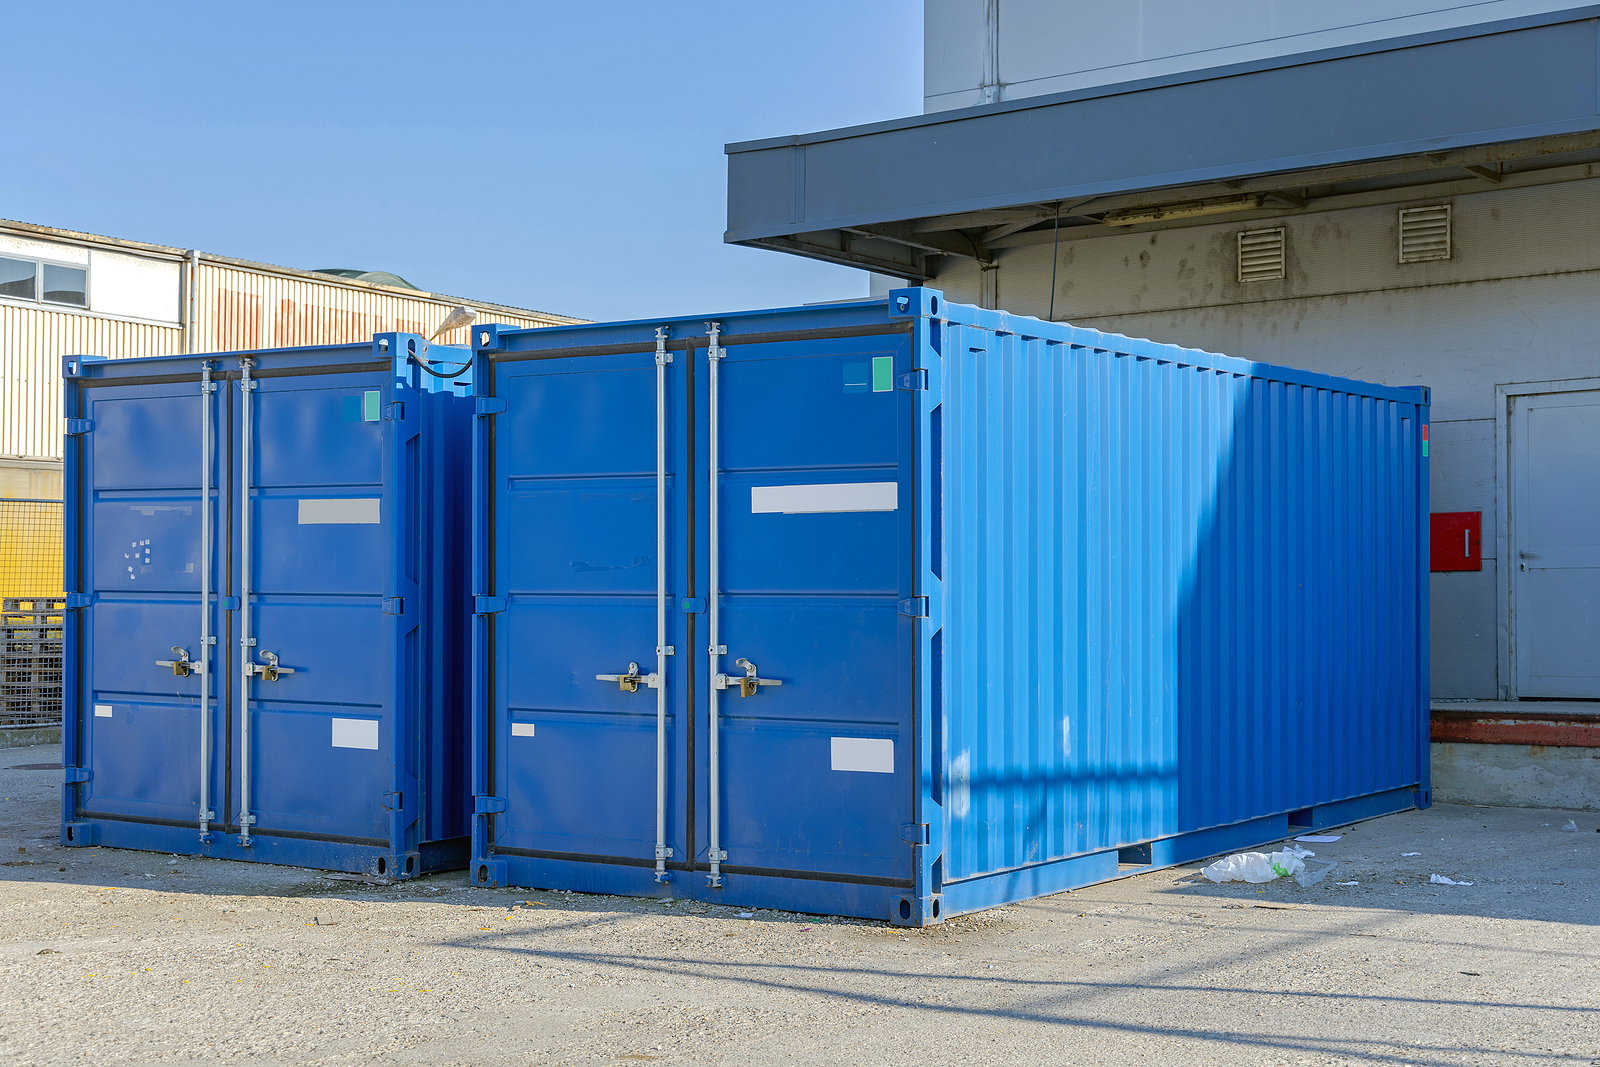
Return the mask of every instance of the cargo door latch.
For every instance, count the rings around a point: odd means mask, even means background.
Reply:
[[[651,689],[660,689],[660,682],[659,675],[653,672],[645,675],[639,674],[639,666],[637,662],[630,662],[627,674],[596,674],[596,680],[618,683],[620,690],[624,692],[637,692],[641,682]]]
[[[507,799],[489,795],[479,795],[474,797],[474,814],[482,815],[507,812]]]
[[[735,663],[745,669],[745,675],[741,677],[718,674],[713,680],[716,689],[727,689],[737,687],[742,698],[757,695],[761,686],[781,686],[783,681],[775,679],[761,678],[757,676],[757,666],[746,659],[740,657]]]
[[[263,650],[258,653],[266,662],[262,664],[251,663],[247,661],[244,665],[245,676],[258,675],[265,681],[278,681],[281,675],[293,674],[296,670],[280,666],[278,656],[271,651]]]
[[[191,673],[200,669],[200,664],[190,660],[188,651],[178,646],[171,646],[171,651],[177,655],[176,660],[156,661],[156,665],[171,668],[174,677],[189,677]]]

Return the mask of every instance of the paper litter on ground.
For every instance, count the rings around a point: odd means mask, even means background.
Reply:
[[[1345,886],[1358,886],[1362,884],[1358,881],[1347,881],[1345,882],[1337,882],[1336,885]]]
[[[1333,835],[1311,834],[1297,837],[1293,840],[1300,842],[1317,843],[1330,843],[1339,841],[1343,835]]]
[[[1431,884],[1437,884],[1459,886],[1471,886],[1475,883],[1467,881],[1456,881],[1444,876],[1435,873],[1431,875],[1430,880]]]
[[[1407,853],[1403,853],[1401,857],[1408,857],[1419,856],[1422,854],[1419,852],[1409,852]]]

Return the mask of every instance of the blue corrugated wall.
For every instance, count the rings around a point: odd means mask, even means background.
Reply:
[[[943,669],[934,790],[947,820],[943,878],[947,882],[1409,786],[1425,787],[1426,681],[1419,677],[1425,621],[1419,599],[1420,393],[1340,381],[1092,331],[951,307],[979,324],[930,321],[942,359],[941,401],[931,420],[941,505],[932,566],[945,591],[942,628],[932,647]]]

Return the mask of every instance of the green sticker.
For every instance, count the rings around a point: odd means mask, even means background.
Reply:
[[[889,356],[873,357],[872,364],[872,391],[876,392],[893,391],[893,357]]]
[[[377,422],[380,416],[379,410],[380,392],[376,390],[365,391],[363,398],[363,420],[367,422]]]

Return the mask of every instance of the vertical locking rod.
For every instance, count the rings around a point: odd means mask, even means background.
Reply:
[[[200,500],[201,534],[200,557],[201,586],[200,592],[201,633],[199,654],[200,694],[199,710],[200,726],[200,770],[198,829],[201,842],[209,840],[209,822],[215,815],[210,809],[209,784],[210,758],[210,684],[213,637],[211,633],[211,589],[210,585],[212,562],[211,469],[213,448],[212,441],[212,407],[216,386],[211,377],[213,360],[201,360],[202,436],[201,448],[202,482]]]
[[[721,671],[720,658],[726,652],[720,642],[720,613],[719,502],[720,480],[719,437],[719,368],[723,355],[719,342],[720,323],[710,322],[708,326],[708,462],[709,470],[708,533],[709,573],[708,583],[709,679],[715,679]],[[708,887],[721,887],[722,879],[720,865],[725,856],[720,846],[720,766],[719,691],[714,683],[708,686],[708,706],[709,864]]]
[[[240,613],[240,681],[239,694],[241,755],[240,760],[241,797],[239,818],[241,846],[248,847],[252,844],[250,830],[254,818],[251,812],[251,721],[249,696],[255,639],[251,635],[251,504],[253,409],[251,394],[258,384],[249,376],[254,360],[242,356],[240,381],[242,414],[241,470]]]
[[[656,825],[655,880],[659,883],[667,883],[666,859],[672,854],[666,843],[666,730],[667,688],[666,684],[667,628],[666,389],[666,368],[672,359],[666,349],[667,327],[658,327],[655,332],[656,348],[656,444],[657,456],[656,485],[657,506],[656,511],[657,627],[656,660],[657,742],[656,765]]]

